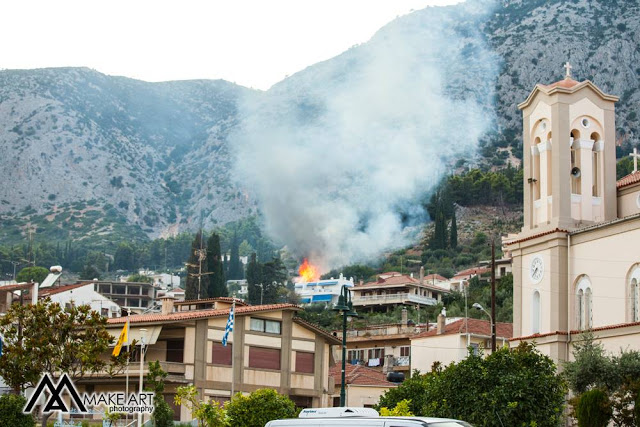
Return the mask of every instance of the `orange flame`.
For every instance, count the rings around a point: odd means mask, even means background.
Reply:
[[[304,280],[306,282],[313,282],[318,280],[320,276],[317,267],[316,267],[309,263],[307,259],[305,258],[300,266],[298,271],[300,275]]]

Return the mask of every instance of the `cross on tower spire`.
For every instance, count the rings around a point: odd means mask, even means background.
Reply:
[[[567,79],[571,78],[571,69],[573,68],[569,62],[567,61],[564,65],[563,67],[566,69],[566,73],[565,78]]]

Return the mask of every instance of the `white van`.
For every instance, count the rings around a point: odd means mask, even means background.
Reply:
[[[337,427],[342,426],[347,427],[351,426],[366,427],[472,427],[468,423],[458,420],[437,418],[421,417],[380,417],[376,410],[368,408],[341,407],[337,408],[309,408],[302,411],[297,419],[274,420],[267,423],[264,427],[323,427],[328,426]]]

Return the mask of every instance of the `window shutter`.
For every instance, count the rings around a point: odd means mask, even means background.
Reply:
[[[223,346],[221,342],[213,342],[213,348],[212,363],[215,364],[232,366],[232,348],[233,344],[227,342],[227,347]]]
[[[280,370],[280,349],[273,349],[254,347],[249,347],[249,368],[269,369]]]
[[[295,372],[306,373],[314,373],[314,353],[309,353],[296,351]]]

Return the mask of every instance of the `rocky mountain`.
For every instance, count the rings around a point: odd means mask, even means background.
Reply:
[[[183,230],[192,230],[202,224],[207,228],[255,213],[259,208],[253,189],[243,184],[241,173],[232,178],[231,135],[252,111],[241,107],[249,103],[282,109],[276,113],[309,122],[323,109],[316,95],[337,82],[345,86],[357,83],[374,57],[387,55],[391,66],[398,47],[390,42],[404,36],[415,51],[415,70],[423,59],[443,71],[442,92],[453,101],[472,98],[481,104],[494,123],[482,139],[475,164],[504,165],[506,158],[520,158],[520,114],[516,106],[538,82],[549,83],[563,78],[563,63],[570,60],[576,80],[590,79],[605,91],[621,97],[617,107],[617,138],[622,152],[638,144],[640,88],[640,4],[636,1],[612,0],[512,0],[499,2],[470,0],[464,5],[423,9],[397,19],[385,26],[367,43],[352,48],[335,58],[309,67],[262,93],[223,81],[185,81],[149,83],[80,68],[0,71],[0,168],[3,172],[0,190],[0,242],[13,243],[23,239],[29,229],[46,239],[106,239],[159,237]],[[446,22],[452,44],[446,54],[438,47],[420,46],[420,38],[437,28],[436,22]],[[411,79],[399,87],[410,92]],[[273,100],[287,99],[286,111],[282,104]],[[484,13],[469,13],[474,9],[482,9]]]

